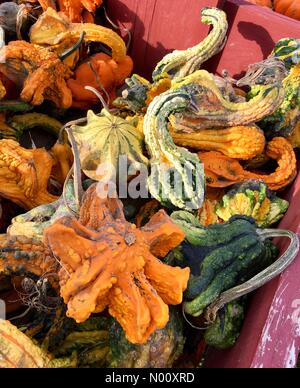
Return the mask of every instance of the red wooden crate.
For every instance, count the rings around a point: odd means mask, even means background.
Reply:
[[[242,0],[108,0],[108,13],[114,21],[129,28],[133,33],[131,53],[135,61],[135,71],[149,78],[155,65],[166,53],[175,49],[185,49],[199,42],[208,32],[208,28],[200,23],[200,9],[205,6],[218,6],[227,12],[230,27],[227,46],[222,52],[205,65],[212,72],[220,72],[226,68],[233,77],[242,74],[250,64],[266,58],[272,50],[276,41],[287,36],[300,38],[300,23],[267,9],[255,6]],[[270,368],[295,367],[300,349],[300,253],[293,265],[279,277],[255,293],[246,317],[240,338],[235,346],[227,351],[214,351],[209,354],[206,367],[261,368]],[[300,233],[300,175],[287,195],[290,202],[290,209],[279,227]],[[278,242],[283,250],[287,241],[282,240]]]

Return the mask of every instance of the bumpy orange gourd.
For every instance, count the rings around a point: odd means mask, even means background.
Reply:
[[[274,10],[277,12],[289,17],[293,18],[297,20],[300,20],[300,4],[299,0],[274,0]]]
[[[53,165],[53,160],[49,153],[44,149],[26,149],[21,147],[15,140],[0,140],[0,195],[10,200],[25,209],[31,209],[40,205],[53,202],[58,198],[50,194],[47,189],[49,179]]]
[[[245,126],[234,127],[225,129],[207,130],[202,130],[192,133],[188,133],[171,131],[175,144],[185,147],[192,148],[196,150],[217,151],[221,152],[225,155],[234,159],[247,160],[251,159],[262,153],[265,147],[265,137],[262,131],[258,127],[254,126],[249,127]]]
[[[68,307],[67,315],[73,318],[78,322],[84,322],[93,313],[101,313],[107,306],[111,315],[116,318],[123,328],[129,341],[133,343],[145,343],[153,332],[164,327],[169,320],[168,306],[182,303],[183,292],[186,288],[190,272],[189,268],[183,269],[169,266],[160,261],[157,257],[163,257],[172,249],[180,244],[184,238],[184,233],[171,220],[164,211],[157,213],[146,226],[140,229],[126,221],[123,211],[122,203],[118,199],[108,198],[103,199],[97,195],[97,184],[89,188],[84,197],[79,220],[71,217],[65,217],[59,220],[44,231],[44,239],[46,244],[63,265],[59,273],[61,290],[61,295]]]
[[[93,93],[85,89],[85,86],[91,86],[93,87],[103,94],[104,99],[107,99],[106,91],[108,93],[111,103],[116,97],[116,89],[123,84],[126,78],[131,74],[133,67],[133,60],[127,55],[122,62],[116,63],[110,56],[103,53],[99,53],[91,57],[85,62],[78,66],[78,67],[75,71],[75,79],[68,79],[67,84],[72,92],[73,98],[73,107],[83,109],[87,109],[98,102],[97,96]]]
[[[91,13],[95,12],[98,7],[102,5],[103,0],[58,0],[59,10],[65,14],[73,22],[80,22],[84,20],[88,17],[87,12]]]
[[[45,99],[53,101],[57,107],[66,109],[71,107],[72,101],[72,96],[71,92],[67,86],[66,81],[72,74],[71,70],[60,60],[57,54],[46,49],[29,43],[24,41],[14,41],[0,49],[0,70],[4,75],[15,83],[18,87],[22,88],[21,99],[34,105],[41,105]]]
[[[278,167],[275,172],[269,175],[256,174],[256,173],[244,170],[240,163],[233,159],[229,158],[218,152],[203,152],[198,154],[204,164],[206,177],[208,186],[218,188],[228,187],[236,183],[251,179],[257,179],[265,181],[270,189],[276,191],[284,188],[290,184],[295,178],[297,173],[296,156],[290,143],[284,138],[278,137],[269,142],[266,149],[266,154],[268,157],[277,161]]]

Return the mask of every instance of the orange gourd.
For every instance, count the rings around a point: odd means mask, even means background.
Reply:
[[[223,188],[231,186],[236,183],[243,182],[250,179],[255,179],[262,180],[268,185],[269,189],[276,191],[284,188],[290,184],[295,179],[297,172],[296,156],[290,143],[284,138],[278,137],[269,142],[266,149],[266,155],[270,158],[277,161],[278,165],[277,169],[272,173],[268,175],[259,174],[245,170],[239,162],[224,155],[219,152],[202,152],[198,154],[205,167],[205,172],[208,186],[215,188]]]
[[[75,72],[75,79],[69,79],[67,83],[73,95],[73,107],[81,109],[88,109],[93,105],[97,103],[98,99],[95,94],[85,89],[85,86],[92,86],[105,96],[103,97],[107,99],[106,93],[108,93],[111,103],[116,97],[116,91],[117,87],[121,86],[132,71],[133,67],[132,59],[128,56],[121,62],[117,63],[110,56],[103,53],[99,53],[89,58],[89,60],[79,65]]]
[[[293,18],[297,20],[300,20],[300,4],[299,0],[274,0],[274,10],[277,12],[289,17]]]
[[[63,217],[44,231],[44,240],[46,245],[62,265],[59,275],[61,290],[61,295],[68,307],[67,315],[79,323],[87,320],[92,313],[100,313],[108,307],[109,314],[117,319],[125,331],[127,339],[131,342],[141,344],[146,343],[152,333],[157,330],[165,327],[169,319],[169,312],[168,305],[176,305],[182,303],[183,293],[187,287],[190,272],[189,268],[172,267],[163,263],[157,257],[165,257],[169,251],[173,249],[183,241],[185,236],[179,227],[174,224],[164,211],[157,212],[143,228],[137,228],[135,224],[130,224],[125,218],[121,201],[115,198],[101,198],[97,192],[97,185],[92,185],[85,194],[81,208],[79,221],[71,216]]]

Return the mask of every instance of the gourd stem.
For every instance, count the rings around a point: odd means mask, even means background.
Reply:
[[[109,94],[105,88],[102,84],[98,73],[95,69],[91,61],[88,61],[87,63],[91,70],[94,74],[95,78],[100,89],[103,91],[107,98],[107,103],[109,106],[110,102],[110,98]],[[95,94],[94,90],[91,91]],[[103,104],[102,99],[100,99],[100,100]],[[99,98],[98,94],[96,94],[98,98]],[[88,88],[87,90],[89,90]],[[96,88],[95,90],[97,90]]]
[[[60,60],[63,61],[79,49],[82,44],[84,40],[84,35],[85,37],[86,33],[85,31],[82,31],[80,34],[79,40],[77,42],[74,46],[70,48],[60,55],[59,56]]]
[[[264,230],[258,229],[257,232],[260,237],[264,240],[269,238],[280,237],[287,237],[292,241],[283,255],[270,266],[246,282],[234,288],[228,290],[221,294],[218,299],[207,308],[205,315],[209,322],[214,322],[218,311],[225,305],[261,287],[282,273],[285,269],[289,267],[296,257],[299,251],[300,245],[298,236],[293,232],[285,230],[279,230],[266,229]]]
[[[63,135],[64,131],[69,127],[79,124],[83,124],[87,122],[87,117],[86,117],[71,121],[67,123],[60,129],[58,137],[58,143],[61,144],[65,144],[65,141]]]
[[[109,111],[109,108],[107,104],[98,90],[93,87],[89,86],[85,86],[85,89],[90,91],[96,95],[99,99],[103,106],[105,110]]]
[[[116,29],[120,31],[123,31],[127,33],[128,37],[128,41],[126,45],[128,51],[131,45],[132,37],[131,31],[128,29],[124,27],[120,27],[113,22],[109,17],[107,13],[106,7],[104,5],[103,8],[105,17],[110,24]]]
[[[80,206],[83,194],[83,189],[81,179],[81,167],[78,148],[73,132],[71,128],[67,128],[66,130],[68,134],[69,139],[72,146],[74,158],[74,166],[73,164],[74,172],[74,189],[76,202],[79,208],[80,208]]]
[[[184,302],[182,305],[182,312],[184,320],[189,324],[189,326],[193,328],[194,329],[199,330],[203,331],[201,330],[206,330],[208,327],[209,326],[203,327],[196,326],[190,322],[186,316],[185,310],[184,307]]]
[[[63,193],[62,193],[64,204],[71,215],[71,216],[75,216],[78,217],[78,213],[76,212],[69,206],[68,201],[66,197],[66,193],[67,185],[68,183],[70,178],[74,171],[74,164],[68,173],[64,183],[63,189]]]

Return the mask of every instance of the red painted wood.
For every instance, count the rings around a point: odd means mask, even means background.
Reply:
[[[206,5],[223,7],[227,14],[230,25],[228,42],[225,50],[206,65],[212,72],[216,71],[220,73],[225,68],[234,76],[238,76],[251,64],[266,58],[272,50],[276,41],[284,37],[290,36],[300,38],[300,23],[294,20],[275,13],[270,10],[255,6],[242,0],[229,0],[225,1],[206,0],[108,0],[108,11],[113,20],[130,28],[134,35],[131,50],[136,66],[135,71],[149,78],[155,65],[167,53],[175,48],[184,49],[198,43],[208,33],[208,29],[200,23],[199,10]],[[295,262],[286,272],[254,294],[245,321],[241,335],[235,347],[227,351],[209,353],[207,367],[255,368],[264,367],[294,367],[300,348],[300,253]],[[300,234],[300,175],[289,192],[290,209],[280,226],[294,231]],[[283,239],[280,243],[284,249],[286,243]]]
[[[200,16],[200,10],[206,6],[220,6],[225,0],[115,0],[108,0],[108,13],[113,21],[130,29],[133,34],[133,39],[130,52],[135,61],[135,72],[136,72],[150,79],[153,70],[158,61],[166,54],[176,49],[186,49],[200,42],[208,34],[208,27],[201,23]]]
[[[276,13],[265,7],[259,7],[242,0],[227,0],[223,7],[228,17],[230,26],[228,40],[225,50],[220,54],[212,59],[210,66],[211,71],[221,74],[223,69],[227,69],[233,77],[237,77],[247,69],[248,65],[262,60],[268,57],[272,51],[276,42],[280,39],[286,37],[293,37],[300,38],[300,22]]]

